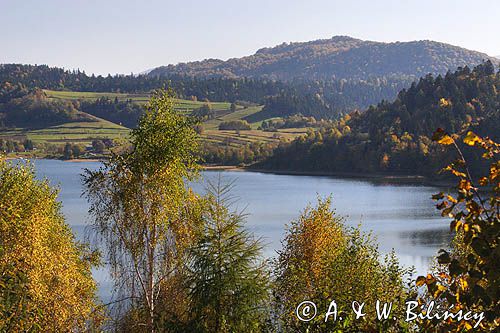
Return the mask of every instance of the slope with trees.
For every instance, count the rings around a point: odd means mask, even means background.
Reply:
[[[311,80],[350,79],[362,80],[372,77],[404,77],[415,79],[428,73],[443,74],[449,69],[467,65],[476,65],[485,60],[492,60],[498,64],[498,60],[485,54],[451,45],[427,40],[419,41],[386,43],[361,40],[346,36],[335,36],[330,39],[324,39],[306,42],[284,43],[275,47],[259,49],[254,55],[238,58],[233,58],[226,61],[211,59],[200,61],[159,67],[149,72],[148,76],[159,76],[182,75],[197,77],[228,77],[232,78],[251,77],[257,77],[289,81],[294,79]]]
[[[481,135],[489,133],[496,140],[499,134],[500,114],[500,74],[495,72],[492,62],[485,62],[471,70],[467,67],[435,77],[428,75],[407,89],[402,90],[394,102],[382,102],[363,113],[355,112],[344,117],[333,125],[322,128],[277,149],[272,157],[255,167],[268,169],[334,172],[383,173],[419,174],[433,176],[442,162],[451,159],[449,154],[443,152],[444,148],[431,142],[431,138],[435,128],[441,128],[450,133],[457,133],[471,128]],[[471,163],[476,167],[479,162],[477,157],[471,157]]]

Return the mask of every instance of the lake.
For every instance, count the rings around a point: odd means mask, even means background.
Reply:
[[[266,173],[234,171],[204,171],[199,182],[192,184],[196,191],[203,192],[205,182],[217,179],[220,175],[226,182],[233,181],[235,186],[232,194],[239,199],[235,208],[246,213],[246,225],[256,236],[261,237],[266,245],[264,255],[268,257],[274,256],[281,245],[285,230],[285,225],[299,216],[301,211],[310,203],[314,204],[318,196],[323,197],[332,195],[332,203],[338,215],[345,216],[347,225],[355,226],[361,224],[362,230],[371,231],[377,237],[380,253],[388,253],[393,248],[404,266],[415,266],[417,273],[425,273],[432,258],[440,248],[448,246],[451,237],[449,231],[449,221],[441,218],[431,199],[432,194],[439,192],[439,188],[430,186],[390,183],[383,181],[374,181],[315,176],[279,175]],[[38,178],[45,177],[53,184],[60,187],[60,197],[67,223],[71,226],[79,239],[83,239],[85,227],[89,222],[87,214],[88,204],[82,196],[81,174],[85,168],[94,169],[99,168],[100,162],[67,162],[55,160],[33,160]],[[110,283],[105,269],[99,269],[93,273],[99,283],[101,296],[105,299],[109,298]]]

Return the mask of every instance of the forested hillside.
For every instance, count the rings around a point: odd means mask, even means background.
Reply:
[[[438,127],[451,134],[471,130],[480,135],[488,136],[497,141],[500,135],[500,74],[496,72],[491,62],[485,62],[471,70],[467,67],[461,68],[455,72],[437,76],[427,75],[409,88],[401,91],[394,102],[382,102],[362,113],[354,112],[331,126],[324,127],[277,149],[274,155],[256,167],[269,169],[332,172],[353,172],[366,173],[381,172],[411,174],[434,175],[440,166],[446,163],[443,153],[444,148],[433,143],[431,139],[434,132]],[[477,156],[470,155],[473,168]]]
[[[38,89],[28,89],[20,84],[11,84],[7,81],[0,84],[0,128],[5,127],[28,127],[37,128],[48,126],[74,121],[82,121],[91,120],[90,116],[80,113],[73,103],[66,101],[50,100],[42,90]]]
[[[310,80],[350,79],[364,80],[371,77],[397,77],[401,79],[416,79],[429,73],[442,74],[451,69],[467,65],[475,65],[487,59],[497,60],[482,53],[447,44],[431,41],[419,41],[386,43],[360,40],[346,36],[336,36],[329,39],[325,39],[306,42],[286,43],[270,48],[262,48],[253,55],[240,58],[235,58],[225,61],[214,59],[164,66],[151,70],[148,75],[152,77],[159,76],[182,75],[201,77],[228,77],[232,78],[251,77],[262,77],[287,81],[295,79]]]
[[[170,87],[175,91],[179,98],[196,100],[223,101],[233,102],[243,101],[266,105],[265,111],[254,118],[259,120],[278,116],[288,116],[298,113],[319,118],[335,118],[354,109],[363,109],[384,99],[393,99],[398,91],[412,83],[411,79],[395,78],[374,78],[363,80],[347,80],[307,81],[299,80],[291,82],[284,82],[266,79],[252,78],[233,79],[229,78],[194,78],[180,75],[165,77],[136,76],[132,75],[100,76],[89,75],[78,70],[72,71],[41,65],[4,64],[0,66],[0,82],[19,85],[25,89],[45,89],[67,91],[129,93],[147,93],[157,88]]]
[[[499,60],[481,53],[446,44],[430,41],[384,43],[365,41],[344,36],[337,36],[329,39],[300,43],[287,43],[274,47],[261,49],[254,55],[222,61],[213,59],[160,67],[142,75],[127,75],[103,76],[87,75],[84,71],[76,70],[72,71],[40,65],[5,64],[0,66],[0,82],[8,82],[12,84],[21,84],[25,87],[56,90],[93,92],[142,93],[169,86],[176,92],[179,98],[230,102],[243,101],[266,105],[261,113],[253,116],[252,120],[261,120],[273,117],[283,117],[299,114],[319,118],[335,119],[356,109],[362,110],[383,100],[393,100],[401,89],[408,87],[415,80],[430,73],[434,75],[442,74],[461,66],[474,66],[487,59],[498,65]]]

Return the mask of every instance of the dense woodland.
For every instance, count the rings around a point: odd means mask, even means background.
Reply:
[[[119,124],[129,128],[134,128],[137,124],[140,117],[143,114],[144,110],[143,106],[133,102],[132,100],[119,101],[117,98],[113,99],[102,97],[93,102],[83,101],[79,104],[82,111],[100,118],[108,120],[117,124]]]
[[[168,86],[174,90],[179,98],[215,101],[248,102],[267,105],[265,110],[255,118],[262,119],[279,115],[292,115],[296,113],[323,118],[334,118],[355,108],[364,108],[383,99],[393,99],[398,91],[410,84],[411,80],[405,77],[387,78],[374,78],[363,80],[346,79],[319,81],[310,81],[298,80],[286,83],[274,80],[254,78],[233,79],[229,78],[200,78],[177,75],[166,77],[141,75],[91,76],[79,71],[68,71],[58,68],[43,66],[11,64],[0,65],[0,82],[18,85],[24,89],[44,89],[99,92],[143,93]],[[107,112],[118,113],[104,118],[104,113],[100,113],[103,118],[110,120],[120,117],[128,117],[120,121],[125,124],[136,122],[137,118],[130,114],[130,103],[119,105],[105,105],[103,100],[88,109],[94,109],[99,106],[104,106]],[[3,100],[14,97],[14,95],[4,95]]]
[[[491,62],[485,62],[472,70],[467,67],[461,68],[455,72],[437,76],[427,75],[407,89],[402,90],[394,102],[384,101],[362,113],[354,112],[344,117],[334,124],[309,133],[306,137],[300,137],[291,144],[280,146],[271,157],[255,167],[283,170],[318,171],[324,172],[389,173],[416,174],[433,176],[442,164],[450,156],[443,152],[444,148],[431,142],[432,133],[439,127],[450,133],[458,133],[470,129],[482,135],[487,135],[496,140],[500,135],[500,74],[496,72]],[[470,156],[473,165],[478,156]]]
[[[325,95],[339,103],[335,93],[335,82],[303,82],[295,86],[277,82],[248,79],[239,80],[216,78],[205,80],[190,78],[178,79],[177,86],[183,87],[184,94],[195,92],[187,89],[219,87],[221,95],[226,88],[233,92],[244,88],[249,93],[254,87],[266,103],[263,110],[246,118],[250,121],[280,117],[284,119],[262,122],[261,129],[268,130],[290,127],[292,123],[300,127],[306,126],[319,128],[291,143],[283,143],[278,147],[271,144],[252,144],[240,148],[205,145],[204,158],[207,164],[251,164],[257,161],[256,168],[327,172],[388,173],[435,175],[442,159],[441,148],[432,143],[430,138],[434,130],[440,127],[451,133],[457,133],[469,126],[481,134],[487,134],[496,138],[499,132],[499,79],[493,64],[488,61],[471,70],[466,66],[453,73],[435,76],[429,74],[400,92],[394,102],[383,101],[363,112],[357,111],[345,114],[331,107]],[[18,77],[17,82],[4,81],[0,87],[0,126],[11,127],[41,127],[73,121],[91,121],[91,115],[134,128],[144,108],[130,100],[100,98],[94,101],[77,101],[71,102],[48,98],[42,90],[24,85],[42,73],[42,78],[51,78],[50,72],[70,78],[87,77],[81,73],[72,73],[44,66],[14,66],[10,72],[11,78]],[[245,130],[250,128],[244,120],[219,125],[222,130]],[[214,117],[208,104],[193,112],[201,120],[208,120]],[[24,139],[18,142],[10,142],[4,151],[18,151],[16,147],[26,147]],[[149,80],[144,77],[107,77],[108,82],[122,78],[126,80]],[[273,89],[280,90],[276,95],[264,96],[263,91],[273,93]],[[49,88],[54,88],[50,80],[42,84]],[[337,118],[335,121],[315,120],[323,118]],[[322,96],[311,91],[324,91]],[[31,86],[43,83],[35,80]],[[232,110],[236,109],[234,102]]]
[[[286,116],[300,113],[305,116],[334,119],[355,109],[364,109],[383,100],[393,100],[401,89],[407,87],[415,80],[429,73],[436,75],[445,73],[460,66],[474,66],[488,59],[498,65],[498,60],[481,53],[446,44],[429,41],[421,41],[402,43],[383,43],[360,40],[344,36],[337,36],[330,39],[320,40],[303,43],[287,43],[271,48],[265,48],[250,56],[223,61],[211,59],[197,62],[160,67],[142,75],[94,76],[79,70],[70,71],[46,66],[11,64],[0,65],[0,82],[18,83],[30,89],[34,88],[73,91],[142,93],[168,86],[172,88],[180,98],[216,101],[245,101],[266,105],[262,113],[254,116],[253,121],[278,116]],[[132,123],[137,117],[130,115],[130,105],[105,105],[109,112],[118,111],[106,120],[129,115],[122,123]]]
[[[91,117],[78,111],[78,105],[67,101],[55,100],[49,99],[43,91],[39,89],[27,89],[23,84],[12,84],[8,82],[2,82],[0,85],[0,128],[5,127],[20,127],[39,128],[74,121],[90,121]]]
[[[297,79],[308,81],[318,80],[347,79],[364,80],[368,78],[400,78],[414,80],[429,73],[443,74],[450,69],[468,65],[476,65],[483,61],[489,59],[498,63],[498,59],[489,57],[485,54],[442,43],[427,40],[421,41],[385,43],[361,40],[345,36],[335,36],[330,39],[325,39],[306,42],[284,43],[278,46],[260,49],[253,55],[240,58],[235,58],[225,61],[213,59],[159,67],[151,71],[148,75],[155,76],[186,75],[196,77],[227,77],[231,78],[254,77],[291,81]]]

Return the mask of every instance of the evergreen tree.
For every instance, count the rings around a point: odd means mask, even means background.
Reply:
[[[265,306],[268,298],[268,274],[260,258],[262,246],[243,226],[243,217],[240,213],[229,211],[230,199],[228,195],[231,186],[222,186],[220,177],[217,184],[209,184],[209,192],[206,206],[203,213],[204,224],[201,236],[190,252],[190,276],[189,281],[191,302],[190,306],[193,317],[193,330],[197,332],[261,332],[269,309]]]

